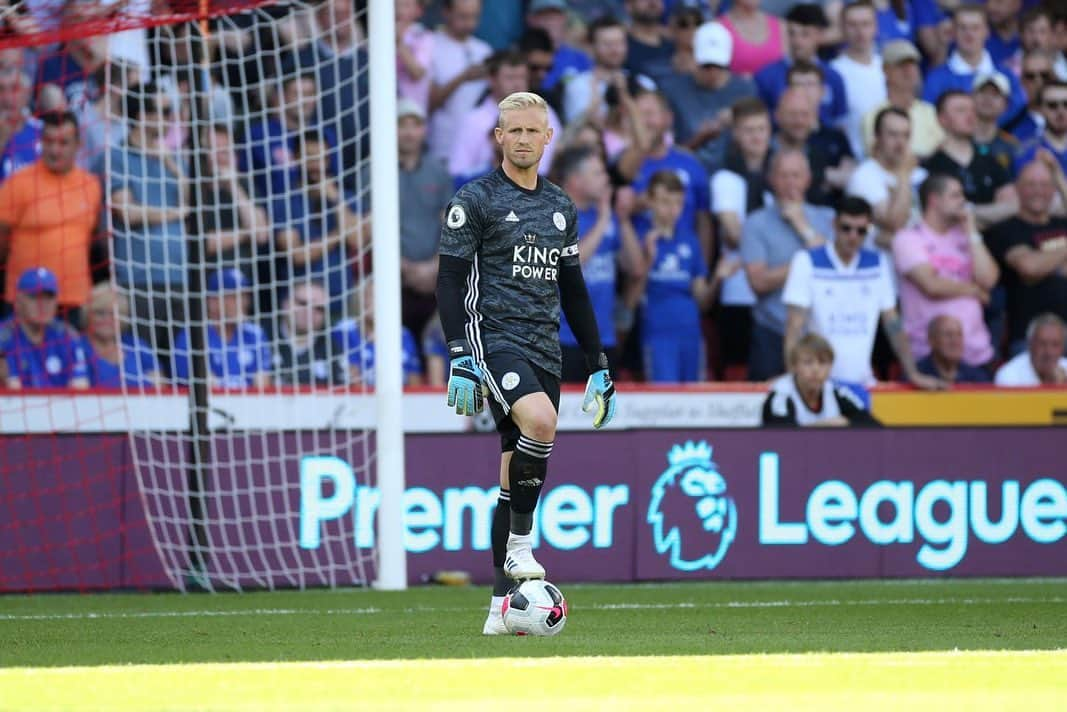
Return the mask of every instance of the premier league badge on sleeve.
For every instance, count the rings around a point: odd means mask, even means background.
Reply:
[[[556,228],[561,231],[565,231],[567,225],[565,217],[562,213],[557,211],[553,213],[553,222]]]
[[[465,224],[467,219],[464,208],[460,205],[457,204],[452,206],[447,216],[446,224],[451,229],[457,229],[461,227]]]

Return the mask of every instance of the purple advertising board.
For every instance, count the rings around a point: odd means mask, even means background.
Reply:
[[[1050,428],[999,429],[914,429],[847,431],[728,430],[567,433],[559,435],[536,519],[537,555],[557,582],[637,580],[1067,575],[1067,479],[1062,430]],[[0,484],[0,590],[170,586],[185,561],[188,505],[180,435],[169,441],[109,436],[26,436],[5,443]],[[221,585],[301,587],[358,582],[355,553],[373,548],[377,491],[365,481],[361,464],[344,456],[358,449],[336,435],[288,432],[215,437],[213,466],[204,490],[211,577]],[[490,580],[489,532],[499,458],[497,437],[485,434],[410,435],[406,440],[407,488],[404,501],[409,577],[413,584],[440,569],[466,569],[479,583]],[[143,468],[140,479],[153,485],[141,492],[133,461]]]

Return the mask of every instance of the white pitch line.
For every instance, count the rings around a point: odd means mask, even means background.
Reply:
[[[839,600],[835,599],[802,601],[790,600],[654,603],[624,603],[571,606],[571,610],[585,611],[703,609],[743,609],[902,605],[906,606],[1024,604],[1050,603],[1055,604],[1067,603],[1067,597],[1006,597],[1002,598],[918,598]],[[373,615],[387,613],[438,613],[472,611],[471,607],[413,607],[401,609],[368,608],[318,609],[270,609],[161,611],[119,612],[86,612],[43,614],[0,614],[0,621],[24,621],[37,620],[48,621],[73,620],[258,616],[331,615]]]

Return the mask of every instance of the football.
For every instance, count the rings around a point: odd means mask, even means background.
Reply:
[[[567,603],[560,589],[553,584],[543,580],[529,580],[521,583],[505,596],[502,607],[502,614],[505,627],[514,635],[555,636],[563,629],[567,619]]]

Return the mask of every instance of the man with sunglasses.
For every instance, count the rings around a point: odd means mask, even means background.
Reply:
[[[867,386],[874,382],[871,361],[877,327],[880,322],[908,380],[922,389],[938,389],[944,387],[940,380],[919,373],[911,353],[910,344],[895,306],[896,300],[890,272],[892,267],[881,252],[862,247],[872,223],[872,208],[864,199],[850,196],[844,199],[834,220],[834,241],[798,252],[793,257],[783,292],[783,300],[787,308],[787,320],[783,354],[785,360],[807,329],[826,337],[836,354],[831,373],[835,380]]]
[[[1044,83],[1039,96],[1039,109],[1045,121],[1044,129],[1040,135],[1022,147],[1016,157],[1015,168],[1017,173],[1028,163],[1032,161],[1040,150],[1045,149],[1056,158],[1062,168],[1067,172],[1067,83],[1056,80]]]
[[[1020,81],[1028,102],[1003,126],[1022,143],[1028,142],[1040,134],[1046,121],[1040,111],[1040,91],[1045,82],[1055,80],[1052,55],[1044,49],[1034,49],[1025,52],[1021,61]]]

